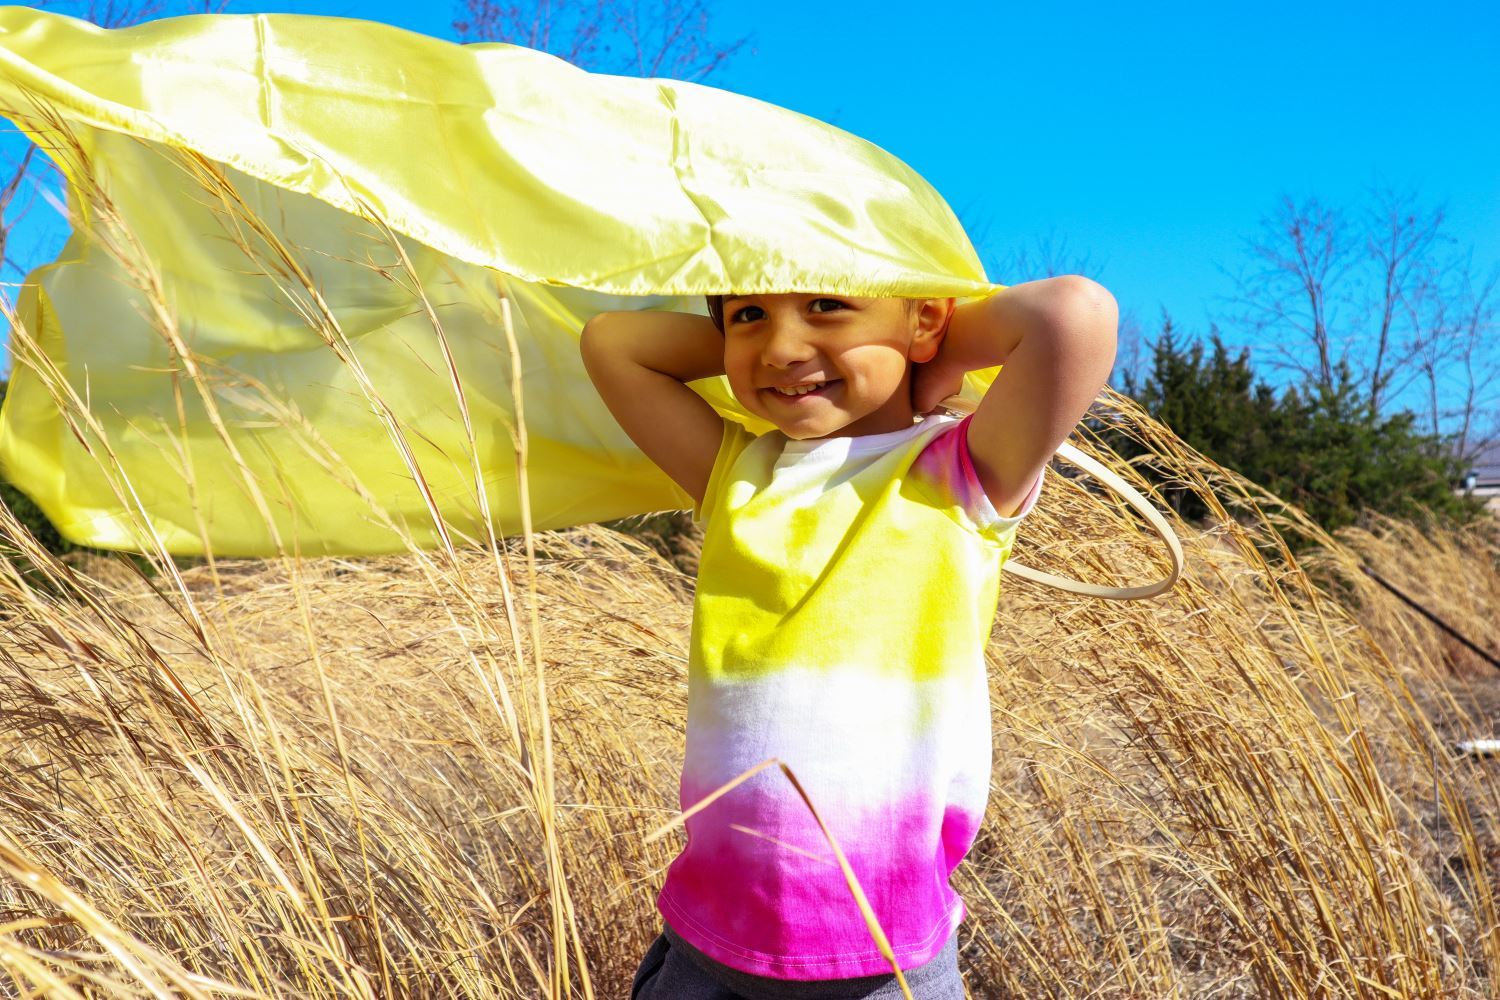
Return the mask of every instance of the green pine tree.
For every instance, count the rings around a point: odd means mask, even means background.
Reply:
[[[1453,492],[1462,471],[1438,438],[1419,433],[1410,411],[1385,417],[1374,411],[1346,366],[1340,369],[1332,389],[1309,382],[1286,388],[1279,396],[1270,385],[1256,380],[1246,348],[1232,355],[1214,328],[1208,345],[1183,338],[1167,315],[1160,337],[1152,344],[1151,368],[1142,381],[1129,374],[1122,381],[1127,392],[1195,449],[1298,506],[1328,531],[1356,523],[1366,510],[1412,519],[1430,512],[1442,519],[1460,522],[1479,516],[1480,505]],[[1177,512],[1192,520],[1206,516],[1206,506],[1189,491],[1168,486],[1163,493]],[[1138,444],[1119,435],[1108,435],[1112,444],[1126,457],[1149,459]]]

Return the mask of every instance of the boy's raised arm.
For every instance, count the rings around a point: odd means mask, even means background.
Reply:
[[[967,436],[976,472],[997,512],[1003,517],[1015,514],[1046,463],[1079,422],[1107,380],[1114,363],[1119,310],[1113,296],[1099,284],[1082,276],[1068,275],[1010,286],[986,299],[959,307],[954,313],[941,352],[945,366],[966,371],[1004,364],[973,416]]]
[[[650,310],[602,313],[587,321],[579,343],[586,371],[617,422],[642,451],[700,504],[723,436],[723,419],[685,382],[723,374],[723,337],[707,317],[683,313]]]

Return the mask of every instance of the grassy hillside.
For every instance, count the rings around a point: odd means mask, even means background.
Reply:
[[[692,580],[633,538],[593,525],[501,547],[389,559],[223,562],[141,576],[124,561],[76,555],[63,564],[16,536],[43,574],[18,574],[19,556],[0,567],[0,940],[6,989],[101,995],[621,997],[659,922],[653,899],[681,834],[646,840],[677,813]],[[1500,987],[1494,891],[1498,838],[1493,763],[1452,758],[1448,743],[1500,727],[1492,672],[1357,570],[1365,558],[1470,634],[1490,643],[1500,601],[1500,547],[1480,530],[1438,536],[1391,521],[1344,533],[1298,563],[1283,551],[1251,488],[1182,448],[1165,430],[1117,400],[1138,437],[1212,510],[1207,531],[1182,526],[1188,574],[1166,597],[1127,605],[1071,597],[1010,580],[989,648],[995,759],[990,809],[975,848],[954,879],[971,910],[960,931],[963,970],[973,997],[1485,997]],[[1159,571],[1150,537],[1132,515],[1081,481],[1056,475],[1022,533],[1017,559],[1090,580],[1139,581]],[[1092,446],[1123,475],[1131,466]]]

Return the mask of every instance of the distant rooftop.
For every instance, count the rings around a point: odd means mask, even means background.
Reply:
[[[1500,442],[1494,442],[1483,449],[1473,458],[1472,469],[1478,481],[1477,489],[1495,488],[1500,490]]]
[[[1500,516],[1500,440],[1482,449],[1474,456],[1471,465],[1474,483],[1472,493],[1475,497],[1487,498],[1487,507]]]

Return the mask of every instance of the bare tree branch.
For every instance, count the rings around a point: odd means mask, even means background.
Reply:
[[[513,42],[556,55],[594,72],[703,81],[749,41],[748,35],[724,44],[714,44],[706,0],[648,0],[643,15],[641,0],[588,0],[501,5],[489,0],[460,0],[460,16],[452,24],[462,42]]]
[[[1118,332],[1118,347],[1114,369],[1109,384],[1118,387],[1143,384],[1149,360],[1147,338],[1143,327],[1134,309],[1126,309],[1119,315]],[[1163,321],[1168,321],[1163,309]]]
[[[1066,238],[1057,241],[1054,233],[1050,232],[1045,236],[1034,237],[1032,248],[1021,247],[1013,250],[1000,261],[994,273],[999,281],[1010,284],[1067,274],[1078,274],[1098,279],[1104,265],[1094,265],[1087,255],[1079,256],[1068,251]]]
[[[1312,197],[1299,205],[1285,195],[1275,217],[1262,220],[1262,237],[1247,241],[1247,251],[1260,268],[1247,277],[1236,277],[1237,295],[1231,300],[1241,311],[1233,320],[1260,335],[1271,334],[1279,366],[1289,367],[1323,387],[1333,389],[1337,367],[1349,358],[1349,338],[1340,339],[1335,332],[1335,307],[1346,299],[1342,283],[1357,261],[1358,244],[1350,237],[1343,212]]]
[[[25,208],[12,214],[11,206],[29,172],[36,150],[36,146],[28,144],[19,160],[9,165],[11,175],[0,194],[0,264],[7,260],[11,233],[23,214]]]
[[[165,0],[39,0],[34,5],[41,8],[53,10],[93,22],[101,27],[112,28],[126,27],[168,13]],[[184,4],[187,12],[206,12],[212,4],[206,2]],[[214,9],[221,10],[227,5],[221,2]]]
[[[1407,314],[1410,327],[1424,331],[1411,344],[1416,370],[1420,372],[1426,383],[1426,412],[1429,432],[1435,435],[1441,433],[1442,415],[1440,402],[1444,369],[1453,349],[1454,341],[1448,334],[1447,297],[1441,283],[1441,276],[1436,269],[1428,268],[1418,275],[1412,285],[1401,298],[1401,305]]]
[[[1365,390],[1372,415],[1414,401],[1428,432],[1447,441],[1456,457],[1466,458],[1482,443],[1473,429],[1491,419],[1500,427],[1499,349],[1494,335],[1500,270],[1480,282],[1474,276],[1471,250],[1466,258],[1446,252],[1456,242],[1444,232],[1445,211],[1419,207],[1415,194],[1372,189],[1372,208],[1362,215],[1362,232],[1353,232],[1340,212],[1310,198],[1299,204],[1284,196],[1275,216],[1262,221],[1262,235],[1246,242],[1255,266],[1232,278],[1238,290],[1228,301],[1238,312],[1229,321],[1270,340],[1263,346],[1273,366],[1291,370],[1317,385],[1332,390],[1337,373],[1346,363]],[[1342,326],[1335,307],[1351,305],[1349,325]]]
[[[0,275],[14,269],[23,277],[30,271],[27,260],[18,256],[13,238],[16,228],[30,206],[34,194],[44,182],[37,176],[37,170],[51,167],[50,161],[35,156],[37,147],[29,142],[0,154],[0,177],[8,178],[0,192]],[[34,6],[88,20],[104,28],[126,27],[154,17],[175,13],[220,13],[228,8],[231,0],[182,0],[173,4],[162,0],[35,0]]]
[[[1413,323],[1407,351],[1402,357],[1393,357],[1396,321],[1402,310],[1403,300],[1409,298],[1414,282],[1428,280],[1429,258],[1436,244],[1440,242],[1444,213],[1441,208],[1423,213],[1414,207],[1415,195],[1410,193],[1402,195],[1389,189],[1373,194],[1377,202],[1371,216],[1365,250],[1378,275],[1374,292],[1367,303],[1367,317],[1373,313],[1373,358],[1368,365],[1368,401],[1371,412],[1378,412],[1394,371],[1400,370],[1421,348],[1422,342],[1431,335],[1424,328],[1420,313],[1404,310]]]
[[[1500,390],[1495,374],[1500,371],[1500,350],[1496,347],[1497,321],[1500,305],[1496,300],[1496,290],[1500,283],[1500,266],[1495,267],[1476,290],[1472,272],[1472,255],[1458,268],[1461,286],[1457,294],[1457,320],[1455,324],[1453,353],[1457,361],[1458,403],[1452,415],[1458,424],[1453,440],[1453,453],[1467,460],[1494,440],[1489,435],[1475,440],[1474,425],[1486,409],[1494,413],[1496,427],[1500,429]]]

